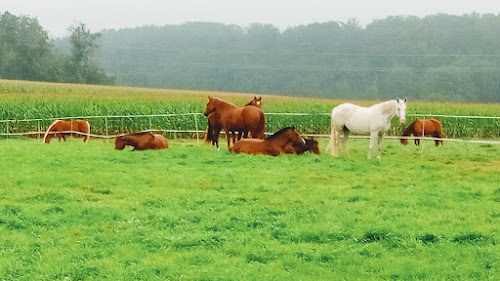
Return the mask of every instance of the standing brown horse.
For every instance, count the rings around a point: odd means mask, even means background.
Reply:
[[[220,119],[218,114],[216,111],[208,114],[208,126],[206,138],[206,142],[211,142],[212,145],[216,145],[217,148],[219,148],[219,137],[222,127],[220,124]],[[254,96],[254,98],[248,103],[244,106],[255,106],[261,109],[262,105],[262,97],[258,98]],[[238,139],[239,141],[244,134],[244,138],[248,137],[248,131],[244,132],[239,131],[238,134]],[[236,132],[233,132],[233,144],[235,141],[235,136]]]
[[[134,146],[134,150],[162,149],[168,148],[168,141],[163,135],[159,134],[153,134],[149,132],[143,132],[137,133],[129,134],[117,137],[115,141],[115,149],[120,150],[124,149],[126,145]]]
[[[410,136],[412,135],[416,137],[421,136],[431,136],[435,138],[442,138],[442,125],[438,120],[434,119],[416,119],[407,127],[403,133],[403,136]],[[407,145],[409,139],[402,138],[401,141],[402,144]],[[420,144],[420,138],[415,138],[414,142],[416,146]],[[438,146],[440,142],[443,146],[443,140],[435,140],[435,145]]]
[[[296,132],[294,127],[287,127],[280,130],[271,136],[263,140],[261,139],[243,139],[235,143],[233,147],[228,150],[234,153],[259,154],[263,154],[267,155],[276,156],[284,152],[285,147],[288,145],[292,145],[292,146],[305,143],[304,139]]]
[[[318,142],[312,138],[308,138],[310,139],[304,139],[306,144],[302,143],[294,144],[290,143],[284,148],[284,152],[290,154],[296,153],[297,154],[302,154],[308,151],[319,155],[320,153]]]
[[[61,141],[61,137],[65,142],[67,136],[83,137],[83,141],[86,142],[90,139],[90,125],[88,121],[84,120],[70,120],[72,121],[55,120],[49,127],[44,136],[44,143],[50,143],[51,138],[57,136]],[[77,133],[80,132],[81,134]]]
[[[253,100],[252,100],[244,106],[250,106],[248,105],[256,106],[260,108],[262,108],[262,97],[256,98],[258,97],[254,96]]]
[[[249,132],[252,136],[252,138],[264,139],[265,123],[265,117],[263,111],[256,106],[249,106],[237,107],[234,105],[217,98],[213,98],[209,96],[209,100],[204,113],[206,117],[215,112],[217,113],[215,117],[213,117],[213,122],[217,121],[220,126],[224,131],[226,135],[228,144],[228,148],[230,148],[230,132],[232,133],[233,145],[235,142],[235,132],[243,132],[247,136]]]

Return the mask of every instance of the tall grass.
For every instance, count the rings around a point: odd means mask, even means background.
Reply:
[[[0,123],[0,132],[19,132],[34,131],[47,128],[51,122],[50,118],[85,116],[140,115],[182,113],[200,113],[204,111],[208,95],[218,96],[237,105],[244,105],[255,95],[247,94],[177,90],[167,90],[63,84],[42,83],[0,80],[0,120],[44,119],[43,121]],[[263,111],[269,113],[309,113],[309,116],[297,116],[267,115],[267,131],[273,132],[285,126],[295,125],[302,133],[328,134],[330,130],[329,113],[334,106],[347,101],[324,99],[290,98],[268,95],[263,96]],[[89,119],[94,132],[100,134],[136,131],[153,128],[158,129],[192,130],[196,128],[195,118],[191,116],[180,116],[176,117],[112,118],[107,120],[103,118]],[[429,114],[491,116],[499,116],[500,105],[494,104],[429,103],[409,101],[407,114]],[[448,137],[475,138],[500,137],[500,119],[472,119],[438,118],[443,122],[444,134]],[[404,128],[395,121],[389,134],[400,135]],[[200,115],[196,121],[201,129],[206,128],[206,118]],[[365,106],[377,103],[374,101],[350,101]]]

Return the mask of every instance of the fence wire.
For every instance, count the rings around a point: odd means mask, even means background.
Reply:
[[[74,116],[70,117],[26,119],[20,120],[0,120],[0,137],[19,136],[43,137],[48,127],[56,120],[72,120],[81,119],[88,120],[91,125],[91,132],[90,137],[96,138],[109,139],[128,133],[141,131],[160,132],[173,135],[174,138],[181,135],[195,138],[199,141],[201,135],[207,132],[199,128],[206,128],[207,118],[201,113],[183,113],[177,114],[131,115]],[[270,135],[282,127],[289,126],[299,123],[296,129],[305,136],[324,138],[330,138],[330,113],[266,113],[266,135]],[[491,138],[500,137],[500,117],[494,116],[468,116],[424,114],[408,114],[408,117],[452,119],[487,120],[493,121],[491,126],[483,128],[481,133],[473,132],[474,123],[470,121],[460,126],[469,126],[474,138],[487,135]],[[419,136],[405,137],[398,136],[399,127],[393,126],[386,139],[410,139],[435,140],[491,144],[500,144],[500,141],[492,140],[459,138],[459,133],[450,131],[446,133],[447,137],[443,139]],[[296,122],[297,118],[309,118],[308,122]],[[68,133],[87,135],[84,133],[73,131],[64,131]],[[369,138],[369,136],[359,136],[353,135],[352,138]],[[450,125],[454,122],[446,122]],[[444,123],[442,127],[447,128]]]

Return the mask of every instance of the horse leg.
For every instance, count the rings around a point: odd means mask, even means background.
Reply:
[[[375,145],[376,145],[377,139],[377,132],[371,132],[370,135],[370,141],[368,154],[367,159],[371,159],[372,154],[372,150]]]
[[[230,133],[228,129],[224,129],[225,135],[226,135],[228,150],[231,146],[230,145],[231,138]]]
[[[344,148],[345,152],[346,155],[349,156],[348,148],[348,144],[349,132],[347,129],[344,129],[343,132],[342,144]]]
[[[379,134],[378,137],[378,153],[377,158],[380,162],[381,158],[381,150],[382,144],[384,137],[385,134]]]
[[[236,137],[237,131],[231,131],[232,137],[233,146],[236,142]]]

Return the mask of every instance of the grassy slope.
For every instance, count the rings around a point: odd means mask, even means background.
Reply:
[[[43,145],[38,140],[0,139],[1,163],[0,198],[0,279],[13,280],[111,279],[116,280],[322,280],[349,279],[455,280],[499,278],[500,252],[498,248],[500,217],[500,147],[446,142],[444,147],[435,148],[431,142],[424,142],[424,157],[414,145],[402,146],[395,141],[385,141],[382,163],[366,160],[367,140],[351,140],[351,157],[332,158],[328,155],[285,155],[277,158],[229,154],[224,148],[216,152],[207,145],[197,146],[195,141],[173,140],[169,150],[140,152],[114,151],[112,142],[95,140],[84,146],[79,140]]]

